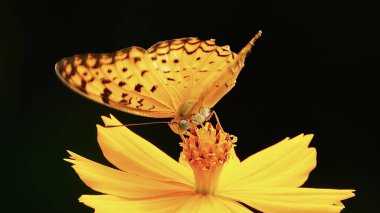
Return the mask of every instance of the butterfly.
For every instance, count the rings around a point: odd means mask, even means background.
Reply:
[[[173,118],[169,125],[173,131],[179,134],[188,129],[191,123],[200,124],[209,119],[213,112],[211,108],[226,94],[234,87],[237,78],[244,65],[246,56],[262,33],[260,30],[238,54],[231,51],[228,45],[222,46],[217,46],[214,39],[203,40],[193,37],[175,39],[158,42],[146,50],[140,47],[133,46],[111,53],[95,53],[81,54],[65,58],[56,63],[55,68],[57,75],[62,82],[74,91],[87,98],[118,110],[141,116],[157,118]]]

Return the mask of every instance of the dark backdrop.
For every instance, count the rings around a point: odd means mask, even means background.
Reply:
[[[82,194],[91,194],[95,193],[84,185],[63,158],[68,156],[65,150],[69,149],[98,162],[106,163],[97,145],[95,124],[101,123],[100,116],[112,113],[125,123],[135,123],[153,120],[119,112],[87,100],[66,88],[55,76],[54,65],[61,58],[78,53],[115,51],[132,45],[137,45],[146,48],[158,41],[181,37],[196,36],[203,39],[215,38],[218,44],[229,44],[234,51],[238,51],[260,28],[264,32],[247,61],[235,88],[215,106],[225,130],[239,137],[237,152],[240,157],[244,158],[288,136],[292,137],[302,133],[315,133],[312,145],[318,149],[318,164],[305,186],[327,188],[353,188],[357,190],[356,197],[345,202],[347,209],[343,212],[374,212],[377,208],[379,138],[378,133],[379,87],[375,72],[379,72],[378,59],[380,53],[376,43],[379,37],[379,4],[361,1],[298,3],[285,1],[273,2],[256,1],[247,3],[237,1],[201,2],[168,2],[139,0],[118,2],[107,1],[71,2],[36,1],[32,2],[4,1],[0,2],[0,59],[1,155],[1,171],[3,200],[1,206],[2,212],[93,212],[90,208],[78,203],[77,198]],[[132,128],[177,159],[180,149],[178,143],[180,139],[164,125],[136,127]]]

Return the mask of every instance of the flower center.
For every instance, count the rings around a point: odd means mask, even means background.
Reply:
[[[195,192],[201,194],[214,194],[218,183],[219,175],[222,170],[224,164],[228,159],[229,154],[234,145],[237,140],[236,137],[224,132],[218,124],[215,129],[208,121],[203,127],[199,128],[195,127],[191,127],[189,132],[186,136],[182,136],[183,141],[181,145],[183,149],[182,153],[192,168],[193,170],[195,181]]]

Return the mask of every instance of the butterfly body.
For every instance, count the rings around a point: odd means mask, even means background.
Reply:
[[[70,88],[81,95],[102,104],[125,112],[147,117],[160,118],[172,118],[171,127],[175,124],[180,131],[184,129],[180,124],[188,123],[203,123],[208,116],[211,108],[235,85],[236,79],[244,64],[244,60],[253,43],[249,43],[239,54],[233,53],[228,46],[217,46],[214,39],[204,41],[191,37],[158,42],[147,50],[134,46],[111,53],[96,54],[94,53],[78,55],[65,58],[58,62],[55,67],[58,77]],[[262,33],[258,33],[253,40],[257,39]]]
[[[191,101],[186,101],[181,107],[179,111],[178,116],[173,119],[170,123],[170,126],[174,132],[179,134],[182,132],[186,131],[190,126],[190,124],[196,124],[194,125],[202,124],[207,120],[211,113],[211,111],[208,107],[207,109],[198,103],[203,103],[198,100],[189,100]]]

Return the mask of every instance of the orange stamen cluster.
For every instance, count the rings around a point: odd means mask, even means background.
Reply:
[[[225,132],[221,129],[220,125],[216,125],[216,128],[213,127],[211,123],[206,123],[203,127],[197,128],[191,127],[190,132],[181,145],[183,148],[183,152],[187,160],[192,166],[200,168],[204,170],[208,170],[219,164],[223,164],[227,161],[229,152],[234,145],[237,140],[235,136],[232,136]]]

